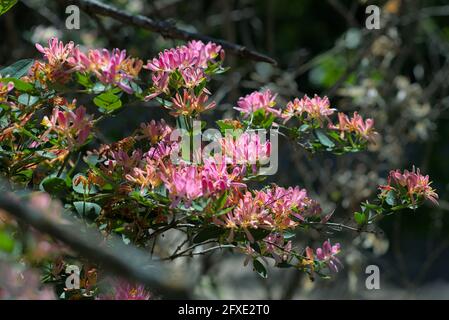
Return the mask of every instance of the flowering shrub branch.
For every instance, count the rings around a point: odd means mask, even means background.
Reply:
[[[356,112],[349,116],[332,108],[328,98],[320,96],[296,98],[283,108],[276,105],[276,95],[269,90],[257,91],[239,99],[235,108],[241,115],[238,119],[219,120],[216,124],[221,136],[212,135],[212,139],[220,152],[200,152],[209,149],[196,139],[203,128],[201,115],[214,109],[216,105],[207,86],[212,77],[227,70],[223,67],[224,51],[220,45],[195,41],[163,52],[145,63],[137,58],[128,56],[125,50],[92,49],[84,52],[72,42],[65,44],[57,39],[51,39],[47,47],[37,44],[36,48],[43,55],[41,60],[20,62],[0,71],[0,99],[2,131],[0,135],[0,171],[14,189],[29,187],[49,193],[63,202],[66,214],[94,223],[104,235],[118,234],[127,243],[154,250],[157,239],[169,229],[184,233],[184,239],[175,249],[157,253],[161,260],[204,254],[219,250],[244,253],[254,269],[263,277],[267,277],[267,266],[270,261],[277,267],[298,269],[309,274],[327,277],[329,272],[338,272],[343,265],[337,257],[341,250],[340,245],[327,240],[316,250],[295,241],[295,235],[310,228],[327,227],[364,232],[368,225],[391,213],[405,209],[415,209],[427,199],[437,204],[437,194],[430,186],[429,176],[422,176],[419,170],[390,172],[387,185],[380,186],[377,201],[361,203],[361,212],[354,213],[355,227],[329,222],[331,215],[323,213],[319,203],[312,198],[307,190],[299,187],[284,187],[273,184],[258,190],[252,187],[252,181],[264,181],[261,169],[273,152],[274,141],[266,140],[254,133],[262,129],[271,130],[294,141],[310,152],[325,151],[340,154],[364,150],[378,138],[373,119],[364,119]],[[163,120],[145,122],[129,136],[119,141],[92,149],[89,144],[96,139],[96,126],[99,121],[117,113],[129,102],[145,102],[155,100],[174,117],[176,127]],[[187,135],[187,146],[200,146],[185,156],[180,132]],[[143,297],[150,297],[145,292],[134,288]],[[150,71],[148,84],[145,78],[146,69]],[[87,101],[86,106],[79,105],[77,101]]]

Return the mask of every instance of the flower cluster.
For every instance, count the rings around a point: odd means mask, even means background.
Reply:
[[[330,239],[323,243],[322,248],[316,248],[316,258],[319,262],[327,265],[332,272],[338,272],[342,265],[340,261],[336,256],[340,251],[340,244],[336,243],[335,245],[331,245]],[[314,261],[315,257],[313,251],[310,247],[306,247],[306,256],[309,261]]]
[[[37,79],[53,82],[58,81],[65,83],[69,78],[70,74],[76,71],[84,74],[91,73],[96,76],[99,81],[105,85],[112,85],[117,86],[127,93],[134,93],[130,85],[130,81],[136,79],[143,65],[142,60],[127,57],[126,50],[115,49],[111,51],[104,49],[100,50],[96,49],[83,53],[77,45],[76,47],[72,41],[66,44],[56,38],[51,38],[48,43],[48,47],[44,47],[40,44],[36,44],[36,48],[43,54],[46,62],[36,61],[31,71],[30,75]]]
[[[202,91],[199,95],[195,95],[193,91],[184,90],[182,97],[178,92],[172,100],[172,105],[166,108],[171,110],[170,114],[174,116],[181,116],[179,115],[188,116],[194,116],[206,111],[215,107],[215,102],[208,102],[208,95]]]
[[[259,162],[264,163],[269,159],[271,151],[271,145],[270,141],[262,139],[262,137],[256,132],[249,132],[247,131],[237,136],[236,138],[231,135],[227,135],[220,140],[221,149],[227,163],[232,164],[246,164],[255,166]]]
[[[113,288],[113,294],[99,295],[98,300],[149,300],[152,298],[152,294],[146,290],[143,285],[137,285],[129,283],[125,281],[116,281]]]
[[[63,83],[68,80],[69,74],[77,70],[76,65],[72,62],[75,45],[71,40],[67,45],[55,38],[51,38],[48,42],[48,47],[44,47],[40,44],[36,44],[37,50],[42,53],[46,62],[36,61],[30,73],[37,79],[40,79],[52,82],[59,81]]]
[[[246,184],[240,183],[245,171],[238,167],[234,167],[231,172],[225,162],[221,161],[217,163],[211,160],[205,160],[204,166],[188,165],[173,166],[173,165],[163,166],[160,177],[168,191],[171,201],[171,206],[176,207],[182,201],[186,207],[190,206],[193,200],[200,198],[222,193],[227,190],[231,190],[237,188],[245,188]]]
[[[278,116],[280,115],[280,110],[275,108],[276,102],[275,103],[276,94],[272,94],[270,90],[269,89],[260,92],[258,91],[252,92],[252,93],[240,98],[237,103],[238,107],[234,107],[234,109],[240,111],[244,117],[249,117],[250,115],[258,110],[264,110],[264,112],[272,114]]]
[[[210,42],[206,44],[200,41],[190,41],[187,45],[178,47],[159,53],[158,57],[148,61],[144,68],[153,71],[152,79],[153,83],[150,94],[146,96],[146,100],[150,100],[162,93],[170,94],[169,84],[170,80],[176,83],[176,89],[182,87],[190,89],[196,87],[206,79],[206,70],[210,63],[214,63],[217,57],[222,53],[221,46],[215,44]]]
[[[55,107],[50,117],[44,117],[42,124],[48,128],[43,137],[46,141],[48,133],[53,132],[55,133],[65,141],[69,150],[74,150],[85,143],[93,125],[92,120],[92,116],[87,115],[85,107],[79,107],[74,110],[62,110],[58,107]]]
[[[288,229],[293,229],[300,224],[300,220],[304,220],[304,216],[317,215],[321,211],[318,203],[308,197],[306,190],[298,187],[286,189],[278,186],[275,186],[266,190],[252,192],[248,191],[241,197],[233,201],[237,203],[234,209],[226,215],[216,222],[231,230],[230,239],[233,239],[235,231],[242,230],[252,243],[254,239],[249,229],[263,229],[282,232]]]
[[[369,141],[373,141],[378,134],[374,129],[374,120],[370,118],[365,120],[355,111],[351,118],[343,113],[338,113],[338,117],[339,123],[335,125],[328,126],[332,129],[339,130],[341,138],[343,139],[346,133],[353,133],[362,138]]]
[[[101,83],[108,85],[116,85],[124,91],[131,94],[133,90],[130,85],[130,81],[137,78],[140,71],[143,65],[142,61],[138,59],[127,57],[126,50],[113,49],[111,52],[105,49],[99,50],[97,49],[88,51],[87,54],[83,53],[77,46],[73,51],[73,56],[71,61],[79,71],[83,72],[92,73],[96,76]]]
[[[399,197],[404,197],[414,205],[419,201],[426,199],[438,205],[438,195],[435,190],[430,186],[431,182],[428,175],[422,175],[419,168],[416,170],[414,166],[412,171],[404,170],[404,173],[399,170],[394,170],[389,173],[387,185],[380,186],[381,191],[382,189],[381,197],[387,196],[388,192],[393,191],[399,195]]]
[[[151,145],[153,145],[161,141],[169,139],[170,135],[172,132],[172,128],[166,123],[164,119],[162,119],[158,122],[152,120],[148,123],[142,123],[140,127],[141,136],[138,138],[144,138],[149,141]]]
[[[329,121],[329,116],[333,114],[337,110],[330,107],[330,103],[327,97],[322,98],[316,95],[312,98],[310,98],[306,95],[300,99],[296,98],[292,101],[288,102],[286,109],[284,109],[281,115],[285,123],[293,117],[303,118],[308,121],[316,120],[322,125],[325,119]]]

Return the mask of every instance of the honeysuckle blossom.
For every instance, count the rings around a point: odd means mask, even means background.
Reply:
[[[58,107],[54,107],[50,118],[44,117],[42,124],[49,128],[43,136],[45,141],[47,134],[52,131],[57,133],[62,138],[66,141],[69,149],[72,150],[81,145],[87,140],[92,127],[92,116],[87,115],[85,107],[79,107],[74,110],[62,110]]]
[[[374,141],[374,139],[378,134],[374,128],[374,120],[370,118],[365,120],[355,111],[352,118],[343,113],[338,113],[338,117],[339,123],[336,125],[329,124],[329,128],[338,130],[341,132],[341,136],[343,139],[346,132],[350,133],[354,133],[362,137],[366,140],[370,141]]]
[[[145,154],[145,158],[146,156],[148,162],[163,160],[163,159],[168,158],[172,155],[177,154],[179,154],[179,151],[180,147],[178,143],[169,141],[162,140],[157,144],[156,145],[151,147],[147,153]]]
[[[138,166],[142,160],[143,155],[141,150],[137,149],[132,152],[131,156],[126,152],[122,150],[111,151],[111,156],[112,156],[110,160],[105,161],[106,166],[115,168],[117,167],[122,168],[123,172],[128,173]]]
[[[65,44],[57,38],[53,36],[48,42],[48,47],[44,47],[38,43],[35,45],[38,51],[44,54],[44,57],[50,65],[55,66],[62,65],[68,62],[72,56],[73,49],[76,47],[73,41],[68,42],[70,43]]]
[[[178,116],[182,115],[189,116],[194,116],[199,114],[210,109],[214,108],[216,104],[215,102],[208,102],[209,98],[207,94],[203,92],[197,96],[192,92],[187,91],[189,90],[184,90],[183,95],[177,93],[172,100],[173,104],[166,107],[171,110],[170,114],[174,116]]]
[[[253,238],[249,229],[256,229],[260,228],[275,231],[283,231],[287,229],[292,229],[299,225],[306,215],[308,216],[320,213],[320,208],[318,204],[307,196],[307,191],[298,187],[286,189],[278,186],[275,186],[266,190],[252,192],[248,191],[237,201],[234,209],[222,218],[222,221],[216,220],[216,223],[230,229],[231,231],[230,236],[231,240],[235,231],[241,229],[246,233],[248,240],[253,241]]]
[[[264,91],[256,91],[249,94],[244,97],[239,98],[237,103],[238,107],[234,107],[234,109],[240,111],[245,117],[249,117],[250,114],[260,109],[265,110],[265,112],[271,113],[277,116],[281,115],[280,114],[280,110],[273,107],[276,105],[275,99],[277,94],[272,94],[270,90],[268,89]]]
[[[321,212],[321,208],[317,202],[309,198],[306,189],[300,189],[297,185],[294,189],[293,187],[286,188],[275,186],[268,189],[264,194],[266,195],[264,205],[270,208],[274,215],[278,227],[282,226],[284,228],[295,227],[298,223],[290,219],[292,215],[303,222],[305,217],[316,215]]]
[[[200,84],[205,78],[205,71],[210,62],[214,62],[216,58],[222,54],[221,46],[215,44],[210,42],[206,44],[200,41],[190,41],[186,46],[182,46],[163,51],[155,58],[148,61],[144,68],[153,71],[152,79],[153,83],[152,92],[146,96],[145,100],[150,100],[162,93],[168,93],[169,76],[173,73],[178,71],[182,79],[181,87],[188,88],[192,88]]]
[[[270,141],[261,138],[261,136],[256,132],[244,132],[236,138],[230,135],[226,135],[220,142],[223,155],[226,157],[227,163],[234,164],[245,164],[256,165],[257,162],[264,163],[268,161],[271,151],[271,146]]]
[[[413,167],[412,171],[405,170],[402,172],[399,170],[393,170],[389,173],[387,185],[380,186],[380,188],[384,193],[392,190],[399,192],[404,188],[412,203],[414,205],[417,199],[422,198],[429,200],[434,203],[438,205],[438,195],[435,190],[431,187],[431,183],[430,179],[428,175],[422,175],[419,168],[417,169]]]
[[[317,95],[310,99],[306,94],[304,97],[300,99],[296,98],[288,103],[286,109],[282,113],[281,117],[284,118],[284,123],[293,117],[300,117],[304,115],[306,120],[316,120],[322,125],[324,120],[329,120],[329,116],[333,114],[337,110],[330,107],[330,103],[327,97],[322,98]]]
[[[190,206],[192,201],[199,198],[203,195],[202,178],[198,167],[193,165],[185,165],[175,166],[171,165],[169,166],[164,166],[160,177],[169,192],[169,196],[171,200],[171,207],[175,207],[182,201],[188,207]]]
[[[338,258],[336,256],[340,251],[340,244],[338,243],[332,246],[329,239],[323,243],[322,248],[317,248],[316,250],[316,254],[317,260],[323,262],[328,266],[330,270],[334,272],[338,272],[340,267],[342,266],[342,264]]]
[[[124,91],[131,94],[133,90],[130,85],[129,81],[136,79],[143,65],[142,61],[138,59],[127,57],[126,50],[113,49],[112,52],[106,49],[98,50],[89,50],[86,55],[78,47],[73,50],[73,56],[70,61],[75,65],[79,71],[86,72],[92,72],[102,83],[107,84],[116,85]]]
[[[202,182],[203,190],[208,192],[210,194],[230,189],[231,187],[244,188],[247,186],[244,183],[240,182],[242,180],[245,170],[237,166],[233,168],[231,174],[224,159],[219,160],[215,159],[205,159],[204,167],[201,173],[202,177]]]
[[[108,295],[99,295],[97,300],[150,300],[152,297],[151,293],[147,291],[143,285],[138,285],[132,284],[122,280],[123,281],[116,281],[116,282],[113,288],[113,293]]]
[[[143,135],[139,138],[145,138],[149,140],[152,145],[157,143],[168,138],[172,132],[172,128],[166,123],[164,119],[161,119],[161,121],[157,122],[154,120],[152,120],[148,123],[142,123],[140,127],[140,131]]]
[[[73,53],[76,47],[74,43],[71,40],[69,43],[65,44],[57,38],[53,37],[48,42],[48,47],[44,47],[38,43],[35,45],[37,50],[42,53],[46,62],[36,61],[35,62],[29,72],[29,75],[34,79],[42,80],[43,82],[48,81],[52,82],[59,81],[64,84],[69,78],[71,73],[77,71],[78,67],[74,64],[73,57]]]
[[[263,207],[263,201],[260,201],[258,194],[254,195],[248,190],[239,201],[234,209],[221,218],[224,221],[216,220],[216,222],[231,230],[227,241],[233,241],[235,230],[241,229],[244,231],[249,241],[253,243],[254,239],[249,229],[268,228],[271,226],[271,220],[265,222],[266,218],[270,218],[268,209]]]
[[[148,163],[143,170],[137,167],[133,168],[130,173],[125,175],[125,179],[137,185],[142,189],[147,188],[154,188],[160,185],[161,181],[154,165]]]

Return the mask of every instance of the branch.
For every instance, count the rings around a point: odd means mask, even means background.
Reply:
[[[208,36],[179,29],[171,23],[164,21],[158,21],[142,15],[133,15],[109,5],[93,0],[62,0],[68,4],[73,4],[78,5],[81,9],[87,13],[110,17],[125,24],[132,25],[153,31],[160,34],[164,37],[183,40],[187,41],[192,40],[200,40],[204,42],[213,42],[222,46],[222,48],[230,52],[243,58],[270,63],[276,65],[277,63],[274,59],[258,52],[249,49],[243,46],[229,42],[225,40],[217,39]]]
[[[100,233],[87,229],[76,221],[72,219],[69,224],[61,224],[48,217],[44,214],[26,205],[12,193],[0,192],[0,208],[6,211],[11,215],[28,224],[41,232],[49,235],[61,241],[83,256],[91,261],[99,264],[109,271],[119,276],[130,279],[149,286],[154,290],[170,298],[176,297],[180,298],[184,298],[188,297],[187,291],[183,285],[174,286],[171,284],[167,283],[164,269],[160,263],[150,259],[148,254],[130,245],[125,245],[119,238],[113,238],[106,242],[104,238]]]

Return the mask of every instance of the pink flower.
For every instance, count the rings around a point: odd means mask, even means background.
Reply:
[[[158,57],[148,61],[146,66],[143,67],[155,72],[171,72],[189,67],[207,68],[207,62],[211,61],[217,57],[221,51],[221,47],[212,43],[205,44],[200,41],[191,41],[186,46],[182,46],[163,51],[164,52],[159,53]]]
[[[86,54],[80,51],[79,48],[74,48],[73,56],[70,61],[81,71],[94,73],[99,80],[104,84],[116,85],[124,91],[131,94],[133,91],[128,82],[137,78],[143,64],[142,60],[127,57],[126,50],[113,49],[111,52],[106,49],[98,50],[99,49],[89,50]]]
[[[380,185],[380,189],[387,191],[394,190],[399,191],[403,188],[405,188],[407,193],[409,196],[412,203],[414,204],[416,199],[422,197],[438,205],[438,195],[435,191],[430,185],[431,185],[430,179],[428,175],[425,176],[420,174],[420,168],[416,169],[413,167],[412,171],[405,170],[402,174],[400,170],[390,171],[387,185],[381,186]]]
[[[169,192],[169,196],[172,202],[170,207],[176,207],[182,200],[187,207],[189,207],[192,201],[202,196],[203,196],[202,179],[197,166],[190,166],[186,165],[177,167],[173,166],[164,167],[164,169],[160,176],[166,187]]]
[[[156,168],[153,164],[148,163],[143,170],[137,167],[133,168],[130,173],[125,175],[125,179],[131,182],[140,186],[142,190],[145,188],[153,188],[159,185],[160,181],[159,177],[156,172]]]
[[[73,51],[75,46],[72,40],[66,45],[61,41],[60,41],[55,36],[48,41],[48,47],[44,47],[37,43],[35,45],[38,51],[44,54],[44,57],[48,62],[51,66],[59,66],[65,63],[69,62]]]
[[[305,216],[317,215],[321,212],[321,208],[317,202],[309,198],[305,189],[300,189],[297,185],[295,188],[291,187],[287,189],[277,186],[269,189],[265,192],[266,194],[265,205],[271,209],[275,216],[278,226],[283,226],[283,228],[295,227],[298,223],[290,219],[290,216],[294,216],[303,222]]]
[[[190,41],[187,45],[174,48],[160,52],[157,57],[148,61],[144,68],[153,71],[152,79],[153,83],[152,92],[144,98],[146,101],[150,100],[163,93],[169,93],[168,86],[170,75],[175,72],[180,72],[183,81],[179,82],[180,87],[189,88],[193,88],[199,85],[205,78],[205,72],[209,63],[213,63],[222,52],[221,46],[215,44],[210,42],[206,44],[200,41]]]
[[[147,159],[148,163],[153,161],[157,162],[172,155],[172,154],[176,154],[179,153],[179,145],[175,142],[169,142],[164,140],[159,142],[156,146],[150,148],[148,152],[145,155]]]
[[[373,141],[378,134],[374,129],[374,120],[370,118],[365,120],[356,112],[354,112],[353,116],[354,117],[350,118],[343,113],[338,113],[339,124],[335,125],[328,125],[332,129],[341,130],[341,137],[344,138],[345,132],[354,133],[369,141]]]
[[[269,141],[265,141],[255,132],[246,132],[235,138],[231,135],[227,135],[220,141],[223,154],[225,156],[227,163],[234,164],[246,164],[255,165],[259,162],[263,163],[268,160],[271,152],[271,145]]]
[[[87,139],[93,124],[92,123],[92,116],[87,115],[85,107],[79,107],[74,110],[61,111],[59,107],[55,107],[50,118],[44,117],[42,123],[49,128],[43,135],[43,140],[47,139],[46,137],[50,131],[55,132],[66,140],[68,144],[68,148],[71,150],[82,145]]]
[[[170,135],[172,131],[172,128],[168,125],[166,123],[163,119],[159,122],[154,121],[156,120],[151,120],[150,123],[144,124],[143,122],[141,125],[141,131],[143,135],[140,137],[144,137],[148,139],[152,145],[157,143],[160,141],[167,139]]]
[[[226,162],[222,159],[205,159],[204,167],[201,173],[202,181],[203,191],[211,194],[223,191],[228,190],[232,187],[240,188],[244,188],[247,186],[243,183],[239,182],[243,177],[244,170],[238,166],[234,167],[231,173],[228,172],[228,168]]]
[[[336,273],[342,265],[340,261],[336,256],[340,251],[340,244],[338,243],[332,246],[329,239],[323,243],[323,244],[322,248],[317,248],[316,251],[316,256],[319,261],[326,263],[330,270]]]
[[[114,289],[114,293],[110,295],[100,295],[97,300],[150,300],[152,296],[145,288],[143,285],[135,285],[124,281],[116,282]]]
[[[257,192],[255,196],[250,192],[248,190],[238,202],[235,208],[224,217],[222,217],[224,226],[232,230],[227,240],[232,241],[234,235],[234,231],[241,228],[245,233],[249,241],[253,243],[254,238],[248,229],[267,228],[271,226],[270,222],[265,221],[265,218],[269,218],[269,211],[263,206],[263,202],[258,200]],[[220,224],[217,220],[216,222]]]
[[[77,66],[73,61],[73,52],[78,49],[71,40],[67,45],[55,38],[50,39],[48,43],[49,47],[44,47],[38,43],[35,45],[38,51],[44,54],[44,58],[48,63],[44,63],[40,61],[36,61],[30,70],[30,75],[40,80],[53,82],[57,80],[62,83],[66,82],[68,80],[71,73],[78,70]]]
[[[192,92],[185,90],[184,89],[183,96],[176,94],[175,98],[172,99],[173,105],[167,108],[171,110],[170,114],[174,116],[185,115],[196,115],[200,113],[208,110],[216,106],[215,102],[208,103],[208,97],[206,93],[201,93],[197,96]]]
[[[105,166],[113,166],[114,168],[118,167],[122,168],[125,173],[129,173],[136,167],[138,167],[142,160],[142,154],[141,150],[137,149],[132,152],[131,156],[127,155],[129,154],[123,150],[111,151],[112,159],[105,161]]]
[[[262,108],[266,112],[271,113],[277,116],[281,115],[280,114],[280,110],[273,108],[275,106],[276,102],[275,103],[276,94],[273,95],[270,90],[266,90],[262,92],[256,91],[243,97],[239,98],[237,103],[239,107],[234,107],[234,109],[239,111],[244,114],[245,117],[247,117],[252,113]]]
[[[307,197],[307,192],[303,189],[299,189],[299,187],[286,189],[275,185],[273,188],[252,193],[248,191],[236,201],[235,208],[220,220],[215,220],[216,224],[223,225],[231,230],[230,238],[232,239],[235,230],[243,230],[246,234],[249,240],[253,242],[253,237],[248,229],[255,229],[259,228],[281,232],[287,229],[293,229],[301,223],[293,219],[294,215],[303,221],[305,215],[319,214],[320,210],[319,205],[314,201]]]
[[[286,109],[282,113],[281,117],[285,119],[284,123],[294,116],[300,117],[305,114],[307,120],[318,120],[322,124],[323,119],[328,119],[329,116],[333,114],[336,109],[330,108],[330,103],[327,97],[322,98],[316,95],[312,98],[310,98],[306,95],[301,99],[296,98],[288,103]]]

